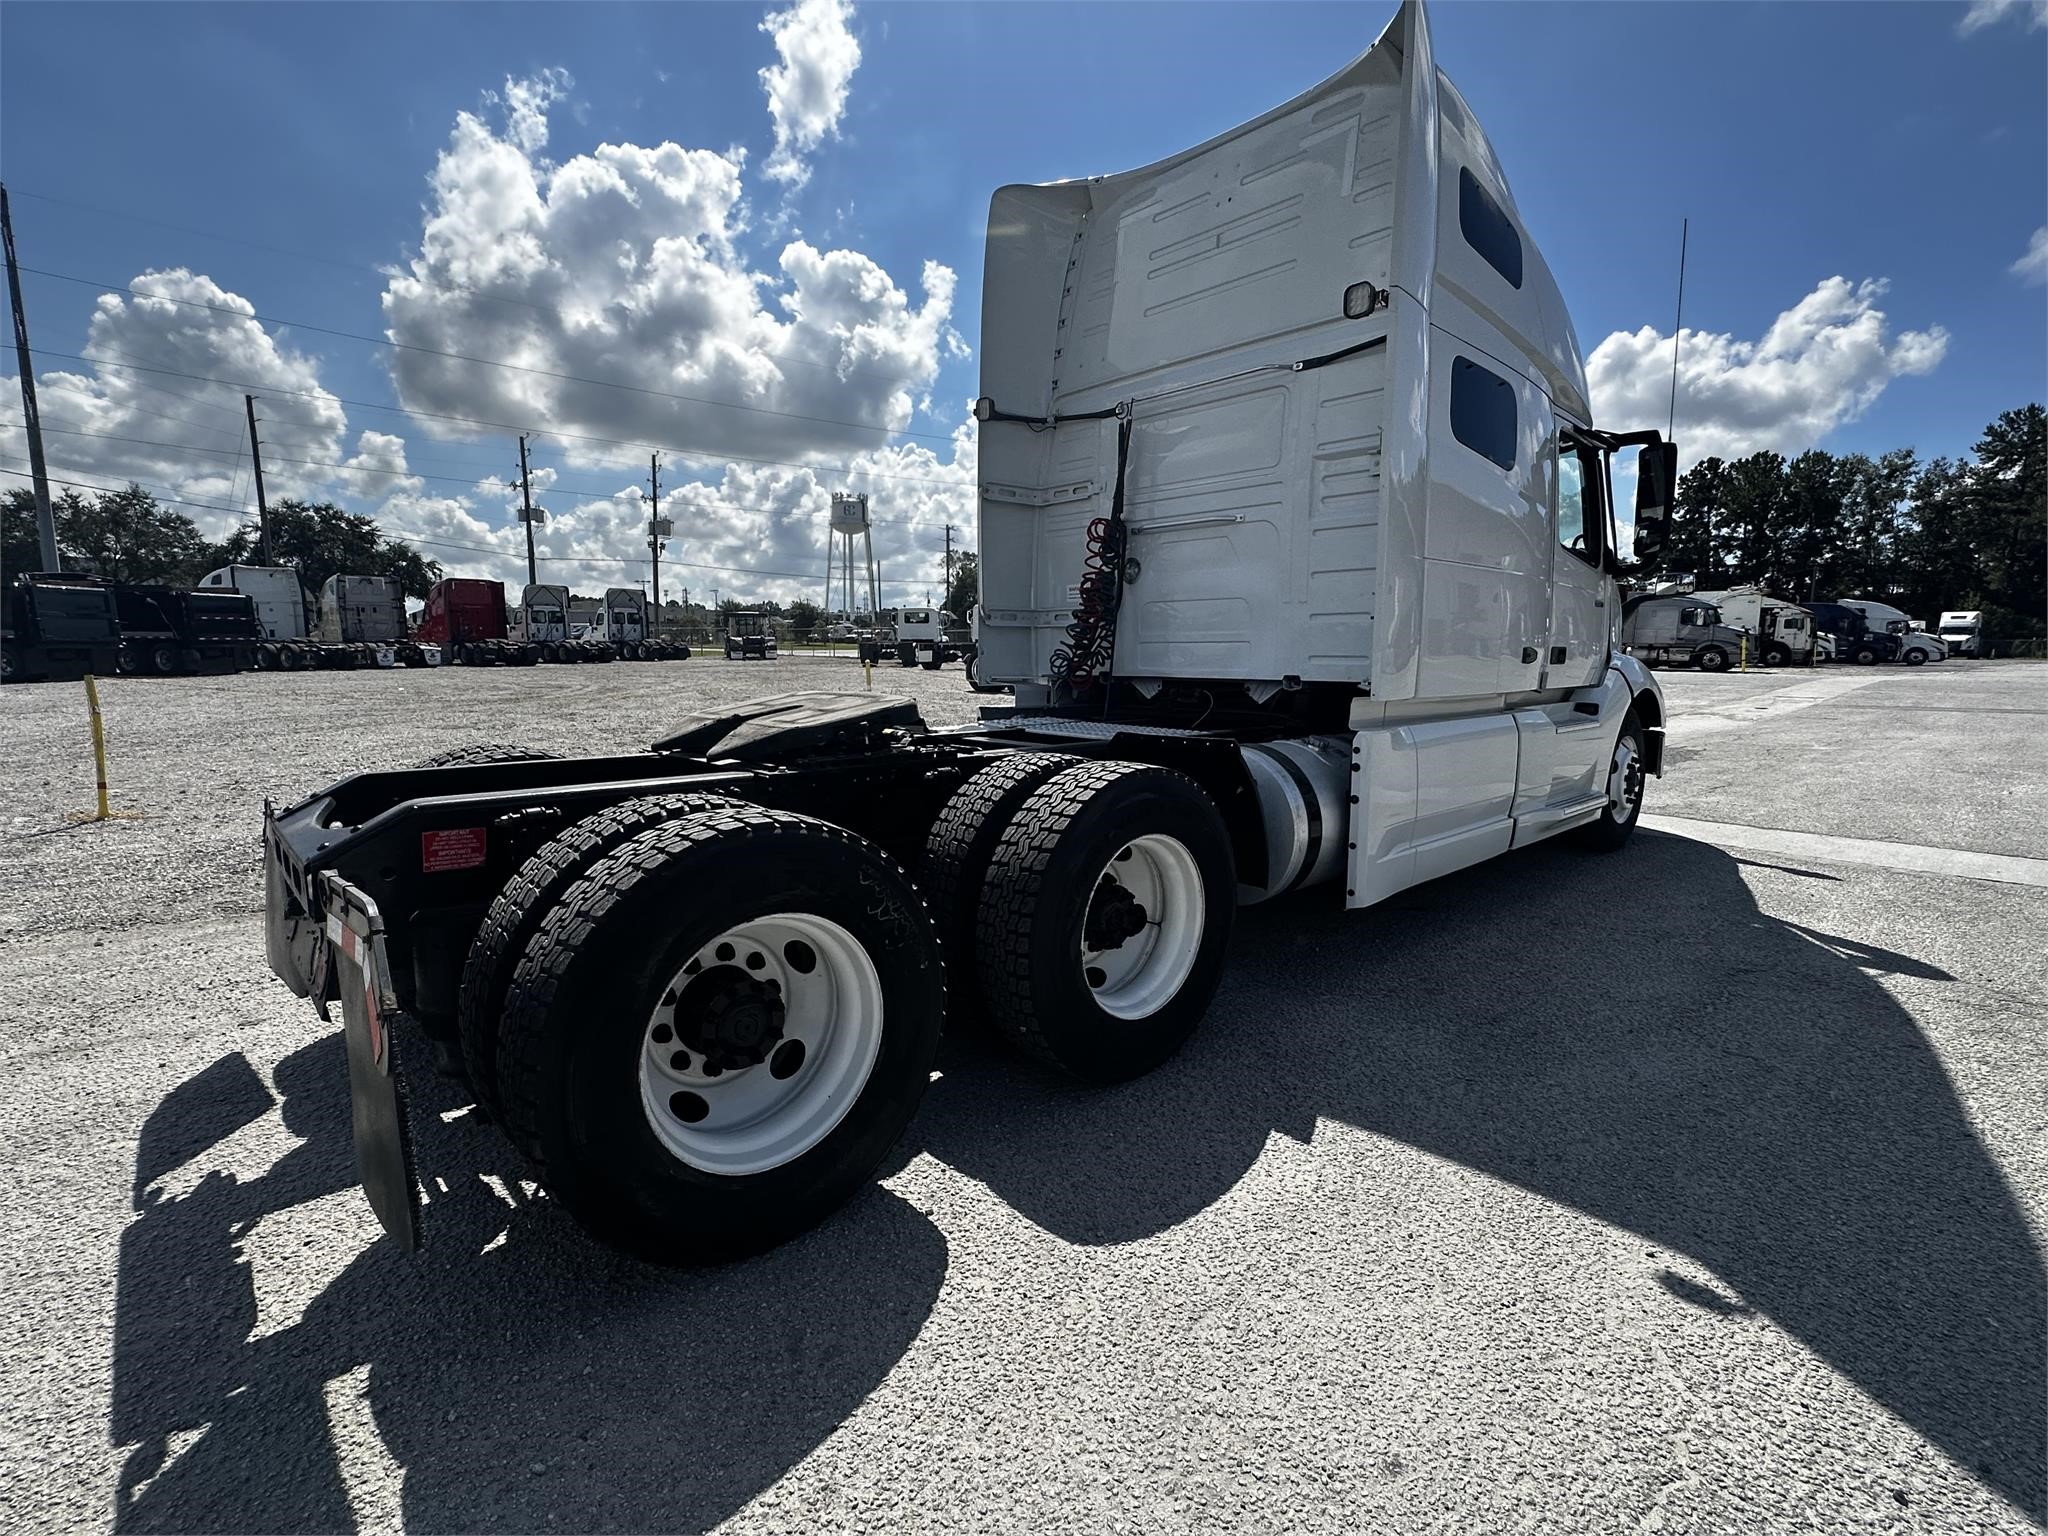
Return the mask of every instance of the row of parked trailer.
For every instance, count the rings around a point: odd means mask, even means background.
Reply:
[[[1895,661],[1914,667],[1956,655],[1981,655],[1982,614],[1973,610],[1943,612],[1938,633],[1891,604],[1858,598],[1798,603],[1755,587],[1699,592],[1686,580],[1662,585],[1626,598],[1622,614],[1622,647],[1649,665],[1683,665],[1714,672],[1756,663],[1768,667],[1811,665],[1824,660],[1864,665]]]
[[[236,565],[209,572],[193,589],[114,582],[76,573],[24,574],[8,589],[0,641],[0,676],[10,683],[113,673],[175,675],[245,671],[678,660],[691,656],[688,645],[653,634],[644,595],[636,588],[609,589],[594,622],[580,634],[570,623],[568,588],[544,584],[528,585],[516,610],[508,610],[502,582],[465,578],[449,578],[432,587],[417,623],[408,623],[401,584],[390,576],[331,576],[311,599],[291,568]]]

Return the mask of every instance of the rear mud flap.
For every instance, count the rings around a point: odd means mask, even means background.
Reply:
[[[360,1181],[381,1224],[406,1252],[416,1251],[422,1244],[419,1190],[409,1126],[407,1096],[397,1060],[396,1020],[398,1016],[379,909],[371,897],[331,872],[321,875],[327,924],[322,958],[331,966],[341,1008],[350,1080],[354,1143]]]

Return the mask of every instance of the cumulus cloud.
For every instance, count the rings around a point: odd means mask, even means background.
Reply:
[[[956,281],[949,268],[926,263],[915,299],[866,254],[791,242],[770,272],[752,271],[738,249],[744,224],[740,158],[732,152],[612,143],[549,167],[475,114],[464,112],[438,160],[418,256],[389,277],[382,301],[389,338],[406,346],[392,364],[401,399],[410,408],[553,426],[565,431],[666,444],[701,457],[795,457],[871,449],[911,426],[915,406],[936,377],[942,354],[959,346],[949,322]],[[490,366],[437,353],[515,365]]]
[[[202,274],[177,268],[143,273],[127,285],[134,292],[103,294],[93,310],[83,354],[98,360],[75,369],[38,372],[39,405],[52,478],[111,487],[136,479],[158,493],[194,502],[254,509],[253,487],[247,471],[244,392],[257,394],[268,491],[273,497],[306,493],[329,482],[343,446],[347,418],[341,404],[320,385],[316,360],[289,349],[254,318],[253,304]],[[10,468],[26,464],[18,378],[0,379],[0,450]],[[210,536],[221,536],[244,514],[190,506],[183,508]]]
[[[2030,284],[2048,283],[2048,225],[2035,230],[2025,252],[2011,264],[2010,272]]]
[[[774,39],[780,62],[759,72],[774,125],[774,147],[762,169],[768,177],[794,190],[804,185],[810,174],[805,158],[829,136],[835,136],[846,107],[851,77],[861,61],[861,47],[849,28],[854,10],[845,0],[800,0],[788,9],[767,15],[760,28]]]
[[[1682,332],[1676,434],[1687,465],[1707,456],[1736,457],[1763,450],[1800,452],[1866,411],[1894,378],[1928,373],[1940,363],[1950,338],[1941,326],[1891,333],[1885,312],[1877,306],[1888,285],[1882,280],[1850,281],[1831,276],[1778,317],[1759,340],[1739,339],[1729,333]],[[1593,350],[1586,367],[1597,422],[1609,425],[1653,425],[1666,418],[1671,378],[1672,339],[1647,325],[1633,332],[1613,332]]]
[[[1973,0],[1957,25],[1960,35],[1968,36],[2011,17],[2019,20],[2029,31],[2048,27],[2048,0]]]
[[[424,482],[408,470],[405,440],[395,435],[366,429],[360,435],[356,452],[343,462],[345,467],[337,474],[337,483],[349,494],[361,500],[379,501],[391,496],[418,493]]]
[[[966,534],[973,509],[972,432],[911,432],[946,359],[968,355],[950,320],[957,282],[949,267],[925,262],[913,294],[866,254],[791,239],[761,271],[748,258],[743,152],[608,143],[552,164],[535,156],[547,129],[513,122],[519,104],[559,101],[560,91],[508,82],[492,114],[462,112],[436,164],[417,257],[388,276],[383,305],[399,398],[410,410],[531,426],[577,488],[552,492],[537,544],[543,557],[583,561],[590,583],[646,566],[645,447],[664,449],[664,508],[679,524],[668,558],[782,573],[740,590],[773,599],[823,591],[825,510],[832,490],[871,491],[886,577],[922,578],[950,518]],[[524,531],[495,520],[491,482],[459,497],[414,497],[390,509],[399,532],[489,547],[473,573],[523,579]],[[420,431],[461,436],[461,426],[420,415]],[[456,570],[469,554],[429,550]],[[515,363],[507,369],[438,354]]]
[[[976,428],[963,414],[945,455],[923,444],[899,444],[869,451],[830,471],[794,465],[727,464],[716,478],[663,484],[661,512],[675,524],[662,556],[660,583],[664,597],[706,601],[711,591],[749,601],[825,600],[830,501],[834,491],[869,494],[885,604],[920,600],[941,590],[946,523],[953,524],[955,551],[971,544],[976,504]],[[549,515],[535,530],[540,577],[590,594],[613,585],[646,587],[652,579],[647,553],[648,485],[621,480],[610,494],[593,494],[589,484],[559,484],[551,471],[534,472],[535,500]],[[493,476],[456,496],[396,494],[379,513],[391,533],[416,541],[451,574],[502,580],[515,592],[525,581],[524,529],[513,519],[518,487]]]

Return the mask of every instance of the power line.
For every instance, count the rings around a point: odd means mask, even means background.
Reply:
[[[109,401],[106,396],[87,391],[40,381],[39,390],[48,393],[61,393],[110,405],[119,410],[140,413],[186,425],[202,431],[225,433],[235,430],[222,426],[217,426],[126,402]],[[172,396],[204,406],[208,403],[189,396]],[[45,428],[47,432],[61,429]]]
[[[841,418],[830,418],[657,389],[449,351],[231,307],[155,293],[109,282],[22,265],[20,272],[152,301],[189,307],[265,325],[285,327],[381,347],[593,387],[608,388],[650,397],[790,420],[900,436],[950,441],[951,433],[933,433]]]
[[[433,474],[415,470],[298,458],[270,453],[267,462],[331,470],[344,473],[433,481],[475,488],[485,476],[457,476]],[[196,453],[235,458],[239,462],[246,449],[239,447],[232,449],[170,443],[90,430],[45,427],[45,435],[58,434],[156,448],[178,453]],[[800,507],[780,508],[714,498],[707,502],[688,502],[692,509],[718,509],[780,517],[796,516],[830,517],[829,509],[810,511]],[[557,493],[603,501],[617,501],[626,491],[550,483],[544,494]],[[941,519],[906,517],[890,518],[893,525],[927,527],[952,526]],[[671,486],[668,496],[672,499],[705,482],[685,482],[681,488]],[[15,424],[0,422],[0,428]]]
[[[449,413],[340,397],[324,390],[313,391],[284,389],[262,381],[232,380],[132,362],[115,353],[98,357],[32,347],[33,355],[222,385],[237,390],[260,391],[271,397],[305,398],[425,420],[440,421],[514,435],[531,429],[507,423]],[[816,475],[864,475],[872,479],[962,489],[962,482],[938,477],[896,474],[847,464],[791,461],[724,451],[659,445],[549,428],[532,435],[646,452],[671,452],[680,457],[708,463],[722,461],[804,470]]]

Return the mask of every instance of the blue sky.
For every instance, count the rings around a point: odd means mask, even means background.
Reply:
[[[433,175],[461,110],[503,126],[505,82],[567,72],[532,160],[562,162],[609,144],[745,152],[730,268],[774,275],[788,243],[859,253],[901,291],[903,345],[925,350],[876,393],[809,414],[881,420],[896,387],[917,404],[888,488],[929,514],[900,554],[914,565],[946,519],[972,511],[948,479],[962,404],[975,390],[982,222],[993,186],[1123,169],[1183,148],[1296,94],[1370,44],[1392,5],[863,5],[840,15],[858,50],[834,122],[799,153],[809,179],[793,189],[765,174],[776,140],[759,71],[778,60],[759,5],[7,6],[0,36],[0,156],[25,264],[117,286],[179,266],[292,326],[263,328],[340,400],[396,403],[390,351],[304,330],[385,331],[383,267],[418,250]],[[1997,411],[2043,396],[2048,370],[2048,286],[2014,267],[2048,219],[2048,36],[2040,7],[1951,5],[1470,4],[1432,10],[1437,57],[1485,124],[1591,353],[1608,334],[1655,327],[1668,360],[1680,216],[1692,219],[1686,327],[1751,344],[1828,277],[1889,282],[1844,301],[1867,336],[1946,335],[1911,364],[1840,382],[1796,372],[1773,387],[1871,395],[1856,420],[1763,393],[1700,441],[1956,454]],[[405,468],[432,475],[391,518],[446,548],[503,532],[503,506],[459,483],[511,464],[506,434],[438,440],[423,422],[350,405],[345,418],[279,422],[314,459],[358,451],[365,428],[402,438]],[[777,516],[721,545],[733,566],[764,550],[773,570],[814,558],[784,531],[787,513],[823,482],[791,483],[788,465],[886,439],[793,433],[773,448],[763,418],[742,421],[755,458],[738,479],[707,462],[693,472]],[[79,422],[152,422],[167,440],[202,420],[228,445],[228,390],[176,379],[153,374],[154,417],[119,416],[72,380]],[[37,347],[81,353],[100,288],[31,275],[26,286]],[[105,440],[53,440],[51,459],[112,478],[176,479],[165,452]],[[626,455],[545,441],[536,456],[578,493],[624,489]],[[920,278],[928,261],[957,273],[945,339]],[[406,332],[480,347],[507,343],[431,313]],[[561,533],[614,552],[627,515]],[[193,500],[242,505],[247,483],[215,476]],[[460,404],[465,386],[444,381],[405,398]],[[507,400],[484,389],[472,414],[497,421]],[[45,419],[66,420],[62,393],[44,399]],[[375,507],[363,476],[340,492]]]

